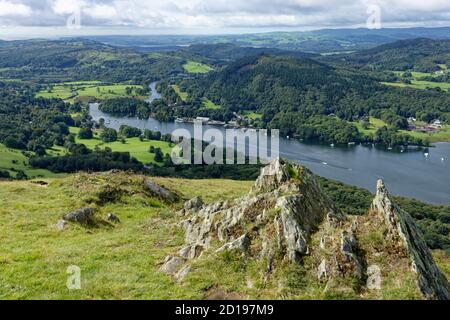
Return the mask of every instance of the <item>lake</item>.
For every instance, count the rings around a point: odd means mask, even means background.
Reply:
[[[388,151],[376,148],[371,145],[360,145],[344,147],[334,147],[316,144],[309,144],[290,139],[280,139],[280,157],[299,162],[321,176],[364,188],[374,192],[377,179],[382,178],[386,182],[392,194],[415,198],[429,203],[450,205],[450,143],[436,143],[434,148],[429,148],[429,157],[425,156],[424,151],[411,151],[402,153],[394,151]],[[160,131],[164,134],[171,133],[177,129],[186,129],[193,133],[193,123],[164,123],[151,118],[147,120],[142,120],[135,118],[122,118],[111,116],[100,111],[97,104],[91,104],[90,113],[94,120],[105,119],[109,127],[113,128],[118,130],[122,124],[133,126],[142,129],[148,129],[156,131]],[[161,97],[156,90],[156,83],[151,83],[152,95],[148,101],[152,101]],[[203,129],[215,128],[224,131],[224,127],[204,125]],[[236,134],[244,134],[239,128]]]

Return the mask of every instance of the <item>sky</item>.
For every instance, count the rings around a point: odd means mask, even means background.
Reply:
[[[328,28],[365,27],[369,18],[376,14],[379,19],[381,27],[404,27],[423,26],[427,27],[450,26],[450,0],[0,0],[0,38],[19,37],[97,34],[216,34],[253,32],[306,30]]]

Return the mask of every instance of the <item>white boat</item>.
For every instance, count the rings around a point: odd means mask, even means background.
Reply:
[[[429,153],[424,153],[424,156],[428,158],[429,157]]]
[[[333,148],[335,147],[335,144],[333,143],[329,145]]]

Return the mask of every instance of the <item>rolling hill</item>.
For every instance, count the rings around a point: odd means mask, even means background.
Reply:
[[[330,60],[340,60],[363,69],[370,70],[388,70],[401,71],[410,70],[420,72],[433,72],[438,71],[450,65],[450,40],[437,40],[422,38],[417,39],[403,40],[379,46],[375,48],[361,51],[350,55],[332,57]]]

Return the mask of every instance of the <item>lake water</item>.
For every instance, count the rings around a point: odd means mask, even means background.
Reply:
[[[299,162],[321,176],[364,188],[374,192],[377,179],[384,179],[389,188],[391,193],[421,200],[429,203],[450,205],[450,143],[437,143],[434,148],[429,148],[429,157],[424,156],[424,151],[412,151],[402,153],[377,149],[371,145],[365,146],[334,147],[315,144],[305,144],[296,140],[280,139],[280,153],[281,157]],[[123,124],[145,129],[160,131],[164,134],[171,133],[177,129],[186,129],[193,133],[193,124],[187,123],[163,123],[151,118],[147,120],[142,120],[135,118],[120,118],[108,115],[100,111],[97,104],[91,104],[90,113],[94,120],[105,119],[109,126],[117,130]],[[160,96],[156,91],[156,83],[151,83],[152,95],[148,101],[159,100]],[[222,127],[204,125],[204,130],[211,128],[226,130]],[[240,130],[236,130],[237,134],[245,134]]]

